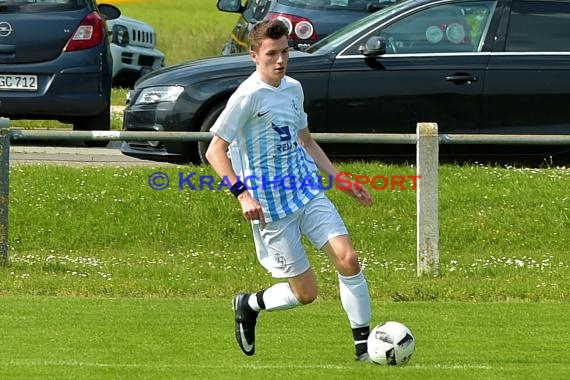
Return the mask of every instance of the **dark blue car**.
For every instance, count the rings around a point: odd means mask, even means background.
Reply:
[[[12,119],[55,120],[72,124],[75,130],[110,130],[110,102],[112,78],[112,59],[105,20],[120,17],[119,9],[110,5],[96,5],[95,0],[44,0],[40,2],[20,0],[0,0],[0,115]]]
[[[230,38],[222,50],[222,54],[226,55],[248,51],[248,40],[249,32],[255,23],[264,19],[278,18],[286,23],[289,27],[290,33],[289,38],[291,47],[298,49],[304,49],[342,27],[371,13],[403,0],[245,0],[218,0],[217,6],[219,10],[241,14],[231,34]]]

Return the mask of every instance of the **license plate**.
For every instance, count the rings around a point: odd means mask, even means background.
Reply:
[[[16,90],[33,91],[37,91],[38,85],[37,75],[30,75],[8,74],[0,74],[0,90]]]

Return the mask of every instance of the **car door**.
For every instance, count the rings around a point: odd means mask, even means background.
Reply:
[[[489,31],[497,6],[497,1],[489,0],[474,1],[441,1],[428,4],[387,21],[383,20],[369,33],[338,55],[333,65],[329,86],[328,129],[333,132],[415,133],[417,122],[437,122],[441,133],[479,133],[482,94],[486,68],[490,55],[485,49],[486,38],[491,38]],[[386,54],[368,58],[360,53],[359,48],[370,37],[375,35],[383,37],[387,42]],[[402,151],[406,156],[413,152],[413,146],[385,150],[392,157]],[[361,147],[361,155],[378,155],[378,147]],[[342,149],[352,149],[346,146],[335,148],[335,155],[342,154]]]
[[[570,134],[570,120],[568,108],[570,104],[570,3],[559,1],[526,1],[518,0],[511,3],[509,17],[502,24],[500,38],[489,62],[488,76],[484,89],[484,98],[482,116],[484,120],[483,129],[486,133],[549,134]]]

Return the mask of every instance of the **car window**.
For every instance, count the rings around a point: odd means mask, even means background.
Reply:
[[[570,33],[568,26],[570,23],[570,4],[559,2],[545,2],[530,1],[526,2],[515,2],[512,4],[510,20],[507,33],[506,46],[505,50],[511,52],[521,52],[570,51]]]
[[[325,38],[318,41],[310,47],[304,50],[309,53],[320,53],[325,54],[335,50],[341,45],[347,42],[355,35],[359,35],[369,28],[370,28],[372,23],[377,19],[399,11],[402,7],[406,7],[406,3],[405,1],[389,7],[383,8],[368,16],[353,22],[337,30]],[[358,54],[358,50],[354,51]]]
[[[266,9],[270,3],[268,0],[250,0],[250,4],[249,5],[252,9],[254,18],[257,20],[262,20],[266,12]]]
[[[385,37],[387,44],[387,54],[437,53],[464,52],[476,52],[481,51],[486,32],[496,5],[496,1],[475,1],[473,2],[461,2],[431,7],[410,15],[382,29],[379,35]]]
[[[85,7],[85,0],[0,0],[0,12],[5,13],[32,13],[41,12],[60,11],[81,9]]]
[[[308,9],[325,10],[350,10],[368,12],[374,9],[378,9],[381,7],[390,5],[397,2],[399,0],[278,0],[279,3],[287,6],[300,7]]]

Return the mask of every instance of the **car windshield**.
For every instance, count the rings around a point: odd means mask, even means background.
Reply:
[[[355,35],[360,35],[361,32],[366,29],[378,19],[384,16],[397,12],[400,8],[408,6],[406,0],[402,3],[396,4],[379,10],[372,14],[359,20],[345,26],[307,48],[305,51],[309,53],[314,53],[325,54],[334,50],[338,46],[342,44],[352,36]]]
[[[300,7],[309,9],[324,10],[347,10],[367,12],[372,12],[402,0],[278,0],[279,3],[287,6]]]
[[[80,9],[85,7],[85,0],[0,0],[0,12],[7,13],[17,12],[18,13],[33,13],[51,11],[73,10]]]

